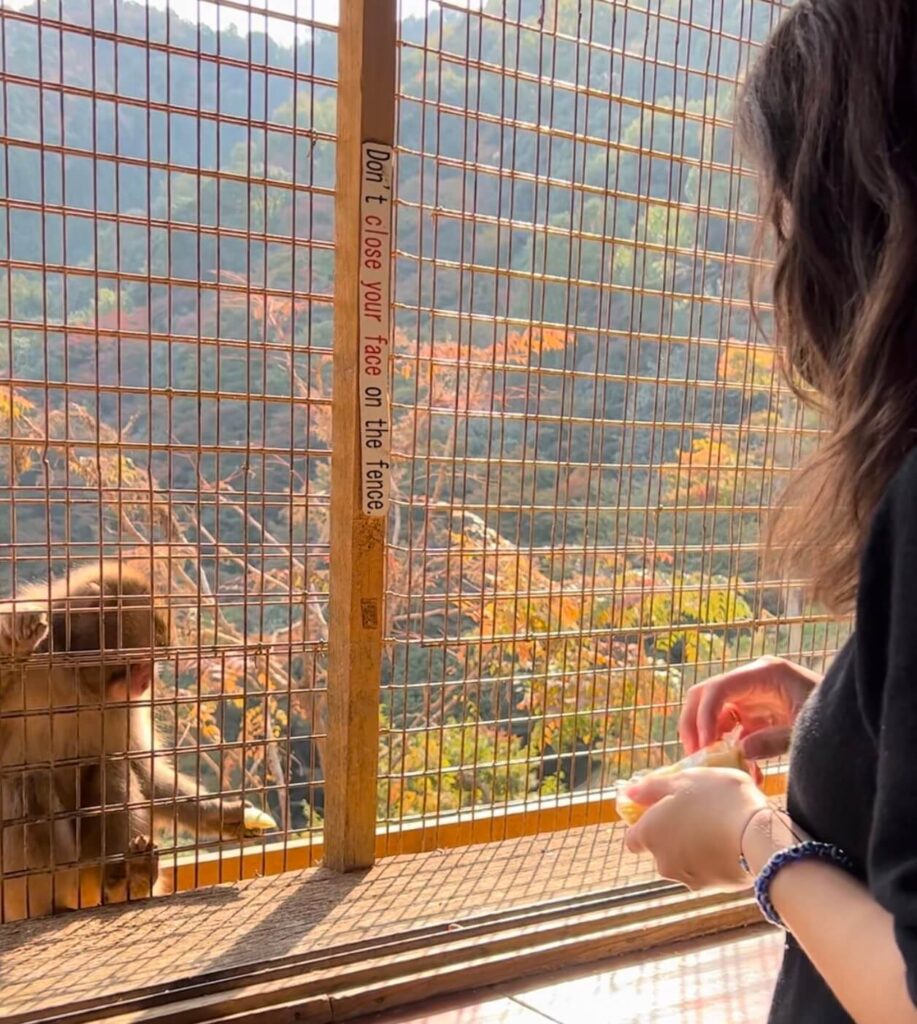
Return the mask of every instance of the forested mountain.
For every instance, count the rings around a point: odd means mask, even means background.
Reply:
[[[389,656],[386,663],[381,814],[394,817],[523,793],[535,756],[543,793],[558,762],[544,766],[544,751],[601,750],[615,773],[669,754],[672,709],[694,672],[762,647],[761,612],[779,612],[779,599],[756,583],[756,519],[774,469],[790,461],[789,406],[774,396],[772,353],[744,346],[752,333],[746,297],[756,202],[753,176],[741,169],[730,126],[737,79],[777,13],[776,4],[727,0],[486,0],[467,11],[436,6],[400,22],[396,244],[395,474],[389,569]],[[0,227],[0,537],[3,587],[104,548],[171,550],[166,585],[185,610],[180,644],[209,648],[204,675],[214,699],[189,727],[199,742],[246,736],[262,744],[243,758],[250,783],[273,789],[314,781],[323,709],[330,426],[337,40],[334,28],[291,18],[288,4],[233,5],[234,19],[194,21],[195,5],[106,0],[44,0],[0,8],[4,84]],[[461,765],[491,761],[491,781],[467,795]],[[294,791],[291,825],[305,828],[316,791]]]

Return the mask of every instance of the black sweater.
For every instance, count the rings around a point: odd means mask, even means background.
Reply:
[[[917,1004],[917,450],[908,457],[877,510],[861,565],[855,631],[800,715],[792,748],[788,808],[793,819],[814,838],[839,845],[856,861],[860,877],[877,901],[894,916],[896,937],[907,967],[907,983],[912,998]],[[794,940],[789,936],[769,1024],[848,1024],[851,1020]]]

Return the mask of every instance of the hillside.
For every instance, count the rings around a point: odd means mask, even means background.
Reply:
[[[776,391],[773,352],[755,346],[747,295],[755,229],[755,179],[740,163],[730,125],[738,78],[774,15],[774,5],[705,0],[687,5],[675,0],[488,0],[469,11],[436,8],[400,23],[397,194],[395,419],[383,760],[380,814],[397,816],[463,800],[462,763],[492,760],[492,780],[471,799],[514,797],[558,770],[557,751],[610,751],[613,772],[666,756],[681,688],[706,667],[787,641],[787,631],[760,627],[761,614],[780,613],[782,597],[757,581],[757,513],[795,453],[794,408]],[[64,568],[72,558],[154,549],[180,617],[179,649],[206,652],[173,667],[183,693],[203,680],[209,697],[186,736],[277,739],[242,758],[253,785],[313,784],[319,773],[327,586],[337,47],[335,30],[278,13],[219,29],[150,3],[72,0],[53,15],[22,4],[0,10],[4,61],[0,331],[0,531],[2,588]]]

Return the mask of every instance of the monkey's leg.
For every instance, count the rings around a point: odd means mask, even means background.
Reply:
[[[137,815],[126,809],[104,811],[105,858],[102,867],[103,903],[118,903],[150,896],[158,874],[158,854],[147,829],[143,832],[138,831],[149,825],[148,821],[137,820]]]
[[[26,768],[0,780],[0,802],[7,819],[0,829],[0,891],[3,899],[5,920],[44,916],[54,910],[75,909],[79,904],[72,871],[62,870],[62,866],[74,863],[76,854],[75,835],[71,821],[60,817],[52,820],[52,815],[62,808],[56,796],[51,773],[47,768]]]
[[[42,794],[27,769],[0,776],[0,804],[4,818],[0,826],[0,895],[3,905],[2,919],[7,922],[26,918],[44,916],[52,911],[52,889],[50,872],[49,842],[50,828],[47,805],[36,803]]]
[[[4,602],[0,607],[0,654],[19,659],[27,658],[36,650],[48,634],[48,614],[41,606]]]
[[[78,854],[74,822],[56,821],[53,826],[52,842],[58,866],[54,873],[53,884],[55,910],[74,910],[81,906],[79,871],[76,866]]]
[[[51,857],[53,864],[53,904],[55,910],[71,910],[80,908],[79,872],[77,866],[79,853],[77,840],[76,795],[72,782],[72,770],[56,769],[49,773],[50,792],[48,796],[48,805],[57,816],[50,824]]]
[[[83,863],[80,873],[84,902],[118,903],[150,895],[158,873],[158,859],[151,838],[149,813],[135,806],[144,798],[131,784],[131,775],[127,761],[122,758],[110,758],[101,764],[83,766],[81,790],[84,810],[88,812],[80,823],[80,859]]]
[[[125,902],[128,898],[128,858],[131,847],[130,813],[125,809],[104,811],[100,824],[104,834],[104,859],[102,865],[102,894],[104,904]]]

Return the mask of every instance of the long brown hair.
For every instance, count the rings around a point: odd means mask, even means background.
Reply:
[[[777,337],[789,377],[801,398],[822,408],[829,436],[816,453],[803,465],[784,494],[771,525],[771,541],[783,566],[812,579],[815,596],[837,612],[850,608],[856,593],[858,561],[873,513],[888,483],[917,439],[917,4],[913,0],[801,0],[775,29],[749,75],[738,106],[740,136],[761,170],[765,221],[776,242],[773,293]]]

